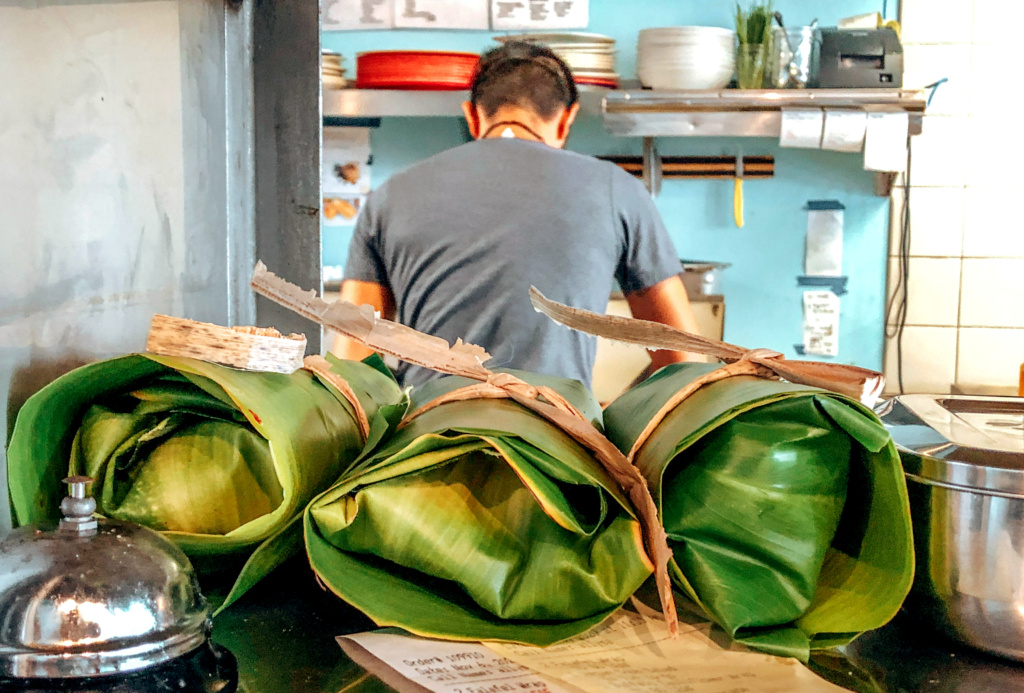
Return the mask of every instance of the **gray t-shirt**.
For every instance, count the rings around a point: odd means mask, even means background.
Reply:
[[[527,291],[532,284],[548,297],[572,306],[603,313],[616,280],[625,294],[648,287],[680,272],[679,260],[658,213],[642,183],[612,164],[529,140],[498,138],[475,141],[435,155],[396,175],[366,198],[350,247],[344,278],[387,285],[396,299],[397,322],[453,342],[458,338],[482,346],[492,355],[487,367],[519,369],[577,379],[590,386],[597,340],[554,323],[532,309]],[[397,375],[405,385],[418,385],[437,374],[403,363]]]

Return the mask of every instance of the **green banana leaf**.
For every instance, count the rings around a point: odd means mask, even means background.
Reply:
[[[620,489],[592,455],[556,426],[511,400],[478,399],[445,403],[414,418],[342,480],[311,503],[304,516],[306,550],[314,570],[326,587],[383,626],[398,626],[419,635],[459,640],[499,640],[544,645],[572,637],[601,622],[620,606],[653,571],[642,545],[640,526]],[[600,422],[600,407],[579,383],[558,378],[514,373],[531,384],[553,386],[591,420]],[[413,390],[411,411],[445,393],[475,382],[451,376]]]
[[[766,652],[807,660],[810,651],[845,644],[864,631],[880,627],[894,616],[910,589],[914,563],[909,507],[904,477],[893,442],[872,411],[850,398],[815,388],[740,375],[701,387],[667,415],[633,459],[650,486],[674,554],[669,568],[675,584],[736,639]],[[689,382],[718,367],[710,364],[680,364],[662,369],[652,378],[620,396],[604,411],[608,438],[626,453],[659,409]]]
[[[92,488],[100,515],[141,524],[164,533],[182,548],[211,592],[225,580],[232,586],[220,608],[225,608],[288,556],[302,549],[300,516],[309,500],[331,486],[358,458],[366,443],[373,445],[404,412],[404,397],[394,379],[376,365],[330,359],[331,370],[349,382],[372,423],[368,442],[364,440],[350,403],[328,384],[303,369],[290,375],[241,371],[193,359],[144,354],[126,356],[84,366],[61,377],[30,398],[19,412],[8,448],[9,491],[15,515],[20,524],[57,520],[65,490],[61,481],[68,474],[86,474],[95,480]]]

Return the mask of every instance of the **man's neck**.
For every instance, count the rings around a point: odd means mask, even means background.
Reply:
[[[505,108],[496,112],[494,116],[481,123],[482,138],[513,137],[519,139],[546,142],[552,134],[547,132],[551,127],[550,123],[544,122],[533,113],[524,109],[512,108]]]

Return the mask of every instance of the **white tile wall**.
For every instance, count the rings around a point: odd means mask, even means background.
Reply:
[[[956,327],[958,323],[961,259],[957,258],[910,258],[910,271],[907,320],[905,324],[920,326],[941,326]],[[895,288],[899,270],[898,259],[892,258],[889,264],[889,293],[890,297]]]
[[[927,109],[928,113],[934,115],[968,115],[971,101],[971,66],[972,46],[968,44],[912,44],[904,46],[904,85],[910,88],[920,88],[945,78],[949,80],[938,87]]]
[[[963,253],[965,257],[1024,258],[1024,221],[1017,211],[1018,206],[1012,202],[1021,194],[1020,186],[969,187],[965,189],[964,211]],[[912,214],[914,206],[914,199],[912,194]],[[914,238],[912,230],[911,240],[913,244]]]
[[[1024,359],[1024,329],[963,328],[959,330],[959,344],[957,362],[957,382],[967,384],[976,384],[1012,387],[1018,383],[1020,366]]]
[[[911,167],[910,182],[912,186],[964,186],[968,161],[968,142],[964,136],[968,123],[968,118],[961,116],[940,116],[924,115],[922,134],[911,138]]]
[[[1024,22],[1024,5],[1016,0],[972,0],[969,4],[973,4],[973,25],[972,38],[975,43],[1000,43],[1010,46],[1020,46],[1020,28]],[[928,4],[926,0],[918,0],[923,4]]]
[[[997,115],[969,116],[966,134],[962,130],[956,138],[967,145],[963,149],[966,172],[966,183],[971,186],[1004,186],[1020,181],[1021,158],[1024,154],[1024,139],[1014,134],[1020,130],[1020,116],[1016,109],[1005,108]],[[911,184],[916,176],[912,167]]]
[[[1016,45],[1003,43],[977,44],[972,46],[971,65],[969,73],[969,112],[976,115],[997,116],[1007,109],[1007,71],[1013,69],[1014,61],[1020,58],[1013,55],[1017,49]],[[944,85],[936,93],[934,102],[939,100],[941,89],[948,85]]]
[[[912,139],[910,212],[912,224],[908,324],[903,333],[904,383],[908,392],[948,392],[953,382],[966,389],[1015,388],[1024,350],[1024,222],[1019,221],[1015,202],[1022,194],[1020,163],[1024,158],[1024,137],[1018,137],[1020,115],[1007,91],[1024,53],[1024,2],[1007,0],[902,0],[900,4],[905,56],[905,85],[918,88],[944,77],[949,80],[939,87],[925,117],[923,134]],[[890,296],[897,279],[895,254],[899,249],[902,193],[898,190],[893,193],[889,288]],[[886,338],[887,392],[897,392],[894,340]]]
[[[917,327],[909,326],[904,328],[902,341],[904,358],[903,369],[903,386],[906,393],[944,394],[950,392],[950,384],[955,381],[957,357],[957,329],[953,327]],[[887,343],[885,362],[886,392],[891,393],[899,392],[897,371],[896,340],[891,338]]]
[[[965,190],[961,187],[942,188],[912,188],[910,198],[910,255],[915,256],[948,257],[960,257],[962,253],[964,218]],[[903,190],[897,187],[893,192],[890,240],[890,255],[898,255],[900,251],[899,243],[902,237]]]
[[[971,0],[901,0],[902,39],[906,43],[969,43],[972,37],[973,9]]]
[[[960,325],[964,327],[1007,327],[1024,328],[1024,259],[969,259],[963,261],[962,291],[960,295]]]

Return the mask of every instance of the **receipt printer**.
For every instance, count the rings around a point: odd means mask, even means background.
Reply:
[[[897,34],[891,27],[881,27],[874,29],[850,29],[820,28],[820,58],[818,80],[818,88],[875,88],[902,87],[903,73],[903,51]]]

